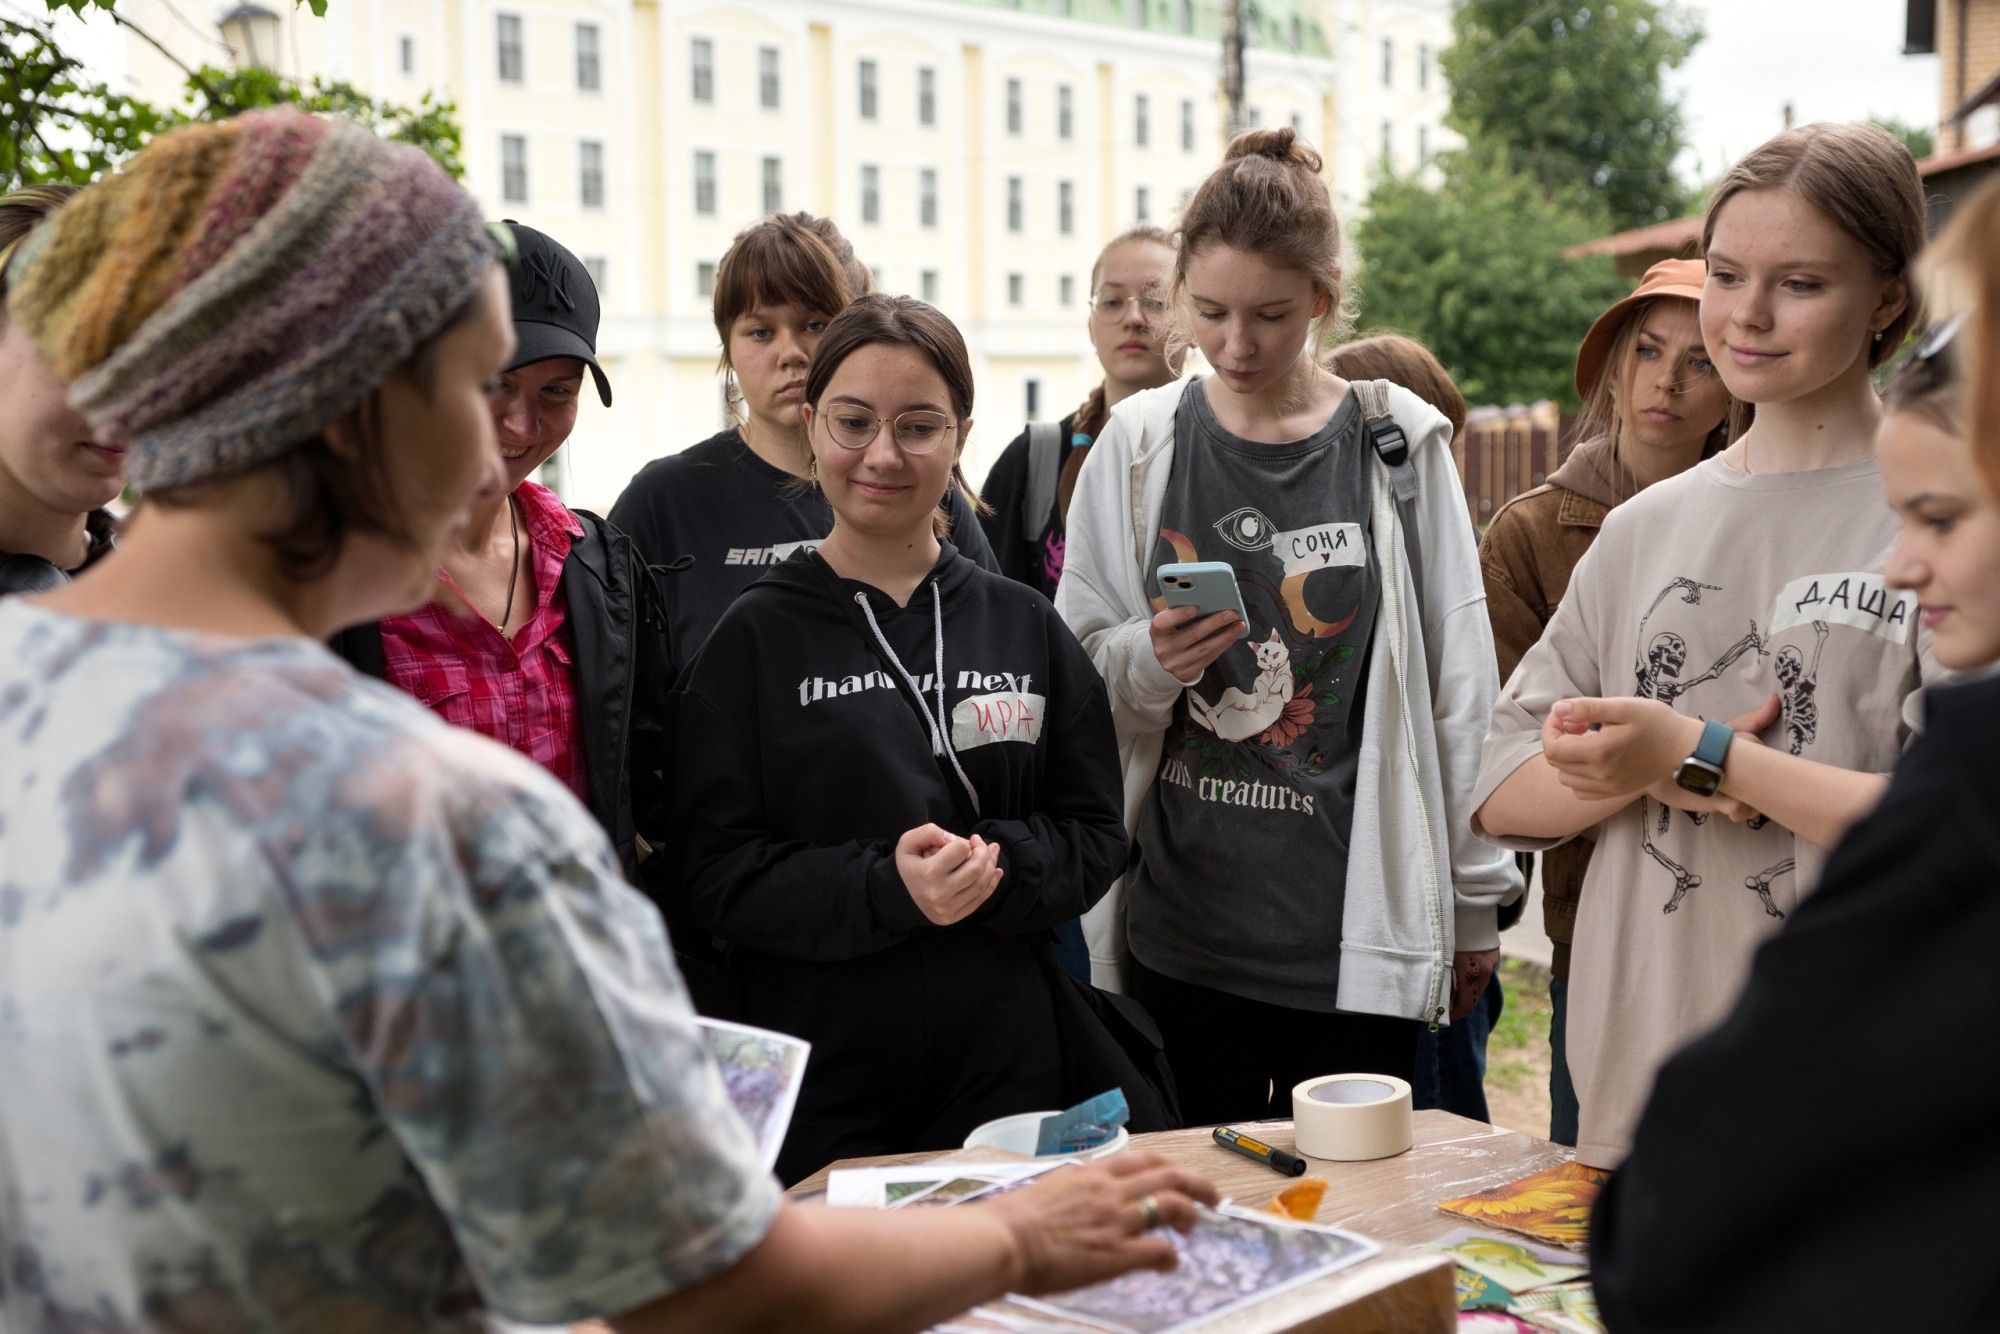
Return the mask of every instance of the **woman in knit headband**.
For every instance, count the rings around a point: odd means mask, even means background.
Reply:
[[[473,1329],[485,1310],[540,1324],[603,1316],[617,1329],[777,1327],[916,1329],[1005,1289],[1049,1290],[1172,1259],[1151,1223],[1188,1224],[1202,1185],[1140,1157],[947,1215],[845,1218],[783,1204],[706,1057],[655,911],[623,883],[606,837],[566,788],[529,761],[352,672],[319,645],[335,628],[407,609],[431,595],[438,553],[478,492],[503,478],[484,395],[512,350],[507,291],[477,206],[427,158],[352,127],[281,108],[170,133],[37,229],[9,264],[9,314],[63,379],[96,438],[122,440],[140,506],[118,551],[52,593],[0,601],[0,1182],[0,1237],[16,1279],[0,1289],[0,1327],[32,1333],[69,1328]]]

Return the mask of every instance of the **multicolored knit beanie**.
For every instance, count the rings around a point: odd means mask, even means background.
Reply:
[[[353,409],[469,301],[498,252],[474,201],[419,149],[386,143],[363,128],[281,107],[172,131],[155,140],[122,171],[85,190],[26,239],[10,265],[8,310],[71,386],[71,400],[99,438],[126,444],[128,481],[141,492],[226,475],[286,454]]]

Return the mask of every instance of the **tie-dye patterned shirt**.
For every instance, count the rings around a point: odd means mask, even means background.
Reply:
[[[725,1269],[763,1238],[779,1198],[703,1049],[657,913],[622,881],[604,835],[567,790],[527,760],[475,734],[450,728],[402,693],[359,677],[317,645],[299,640],[242,640],[66,617],[11,599],[0,603],[0,1327],[17,1334],[62,1330],[412,1331],[482,1329],[486,1311],[547,1324],[628,1310]]]

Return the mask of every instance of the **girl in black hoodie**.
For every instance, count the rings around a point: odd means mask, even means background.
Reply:
[[[973,1126],[994,1117],[1060,1105],[1059,1058],[1046,960],[1048,928],[1090,908],[1124,867],[1121,779],[1108,700],[1096,671],[1045,597],[975,565],[944,540],[940,506],[971,428],[972,378],[962,339],[948,319],[921,301],[875,295],[858,300],[826,328],[805,389],[811,472],[836,517],[826,542],[775,567],[725,612],[678,688],[679,764],[674,801],[686,920],[731,947],[740,967],[742,1019],[809,1039],[814,1047],[778,1172],[789,1183],[840,1157],[956,1146]]]

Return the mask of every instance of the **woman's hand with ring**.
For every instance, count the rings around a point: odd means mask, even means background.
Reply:
[[[1219,1196],[1210,1183],[1152,1153],[1119,1153],[1102,1163],[1052,1170],[1024,1189],[1005,1194],[983,1206],[1000,1217],[1013,1240],[1015,1257],[1008,1290],[1030,1295],[1059,1291],[1103,1281],[1135,1269],[1171,1270],[1178,1256],[1171,1241],[1153,1232],[1162,1225],[1185,1231],[1194,1224],[1197,1204],[1215,1205]]]

